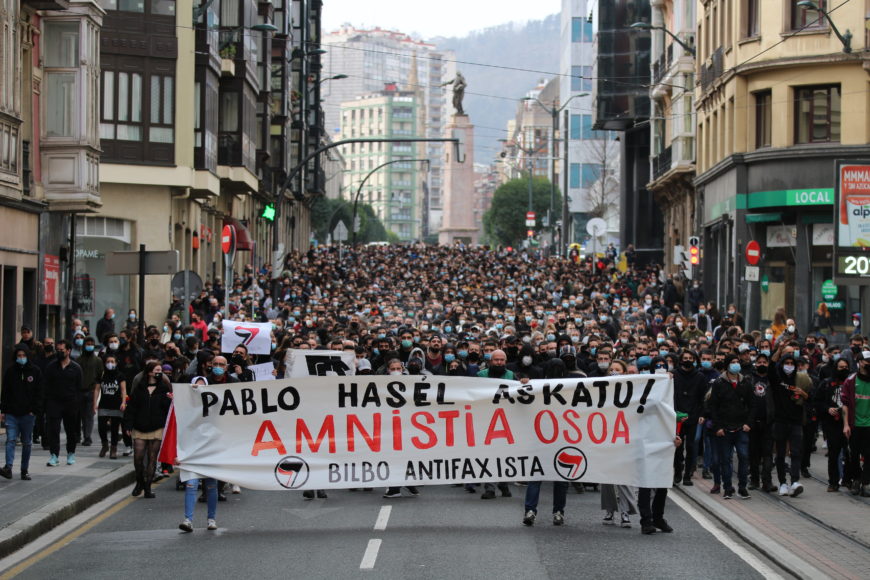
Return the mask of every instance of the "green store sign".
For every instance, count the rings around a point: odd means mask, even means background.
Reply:
[[[797,189],[756,192],[748,194],[738,194],[707,207],[707,220],[714,220],[724,213],[728,213],[735,210],[750,210],[764,208],[770,208],[816,206],[832,206],[834,202],[834,188],[805,188]]]

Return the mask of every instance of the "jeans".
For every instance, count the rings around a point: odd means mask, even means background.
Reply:
[[[704,428],[703,442],[704,450],[704,468],[712,473],[715,485],[721,485],[721,475],[719,463],[719,456],[714,433],[711,429]]]
[[[786,449],[788,445],[790,456],[790,475],[792,484],[800,480],[802,453],[803,425],[798,424],[776,423],[773,426],[773,438],[775,443],[776,453],[776,457],[775,462],[779,484],[786,484],[785,461]]]
[[[207,503],[207,519],[215,519],[217,504],[218,500],[217,481],[213,478],[205,478],[201,480],[204,487]],[[192,520],[195,503],[197,502],[197,495],[200,479],[191,479],[185,482],[184,515],[186,519]]]
[[[26,473],[28,472],[32,446],[32,434],[35,422],[35,416],[31,414],[18,416],[6,414],[6,460],[5,465],[11,468],[14,462],[16,441],[20,434],[22,445],[21,472]]]
[[[638,493],[638,505],[641,518],[641,525],[650,525],[654,522],[663,518],[668,489],[666,488],[658,488],[654,489],[648,488],[639,488]],[[651,496],[653,496],[651,505]]]
[[[553,481],[553,513],[560,512],[564,513],[566,504],[566,499],[568,486],[568,482],[561,482]],[[525,496],[525,511],[532,511],[537,514],[537,509],[542,481],[532,481],[528,483]]]
[[[725,430],[723,436],[715,438],[718,450],[722,484],[725,490],[733,490],[732,480],[733,466],[733,455],[736,448],[738,459],[738,489],[746,489],[748,481],[749,453],[749,434],[741,429],[733,431]]]

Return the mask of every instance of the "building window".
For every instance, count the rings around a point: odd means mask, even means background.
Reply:
[[[572,140],[579,140],[581,137],[581,115],[573,114],[570,116],[569,139]]]
[[[581,91],[592,91],[592,77],[593,75],[592,70],[592,66],[582,66],[582,73],[583,77],[581,85],[582,86]]]
[[[581,164],[575,163],[570,163],[569,180],[569,187],[573,189],[580,188],[581,184]]]
[[[828,26],[821,11],[812,10],[798,5],[801,0],[790,0],[791,16],[791,30],[800,30],[808,28],[823,28]],[[827,2],[824,0],[815,0],[817,5],[823,10],[827,10]]]
[[[840,121],[841,113],[840,90],[839,84],[829,86],[803,87],[795,89],[795,143],[807,143],[840,142]]]
[[[772,92],[769,90],[754,93],[755,101],[755,144],[756,148],[771,147],[772,131]]]
[[[174,120],[174,78],[170,76],[152,75],[151,77],[149,141],[161,143],[174,143],[174,132],[173,128]]]
[[[581,126],[581,134],[580,138],[583,140],[591,140],[596,138],[596,137],[592,129],[593,123],[591,115],[582,115]]]
[[[744,36],[748,38],[757,37],[759,34],[759,20],[760,0],[745,0],[745,31]]]
[[[100,130],[100,139],[126,141],[141,141],[143,132],[142,123],[143,98],[142,83],[142,74],[136,73],[109,71],[102,71],[102,106]]]
[[[586,17],[574,17],[572,20],[572,42],[578,43],[581,42],[592,42],[593,29],[592,24]]]
[[[585,189],[590,189],[599,178],[601,171],[601,164],[592,164],[584,163],[582,166],[582,180],[581,187]]]
[[[51,137],[78,137],[78,117],[81,115],[77,114],[79,66],[79,21],[49,21],[45,23],[45,47],[46,91],[47,98],[46,107],[46,136]]]
[[[578,92],[583,90],[583,66],[571,66],[571,92]]]

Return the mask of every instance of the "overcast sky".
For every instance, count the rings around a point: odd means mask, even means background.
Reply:
[[[323,0],[323,32],[332,31],[345,22],[360,28],[380,27],[410,34],[417,34],[424,39],[440,36],[465,36],[468,32],[514,21],[519,22],[542,19],[561,10],[561,0],[447,0],[429,1],[409,0]]]

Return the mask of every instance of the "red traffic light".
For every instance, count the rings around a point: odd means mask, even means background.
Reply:
[[[694,266],[699,264],[700,261],[699,248],[698,246],[691,246],[689,252],[690,256],[689,257],[690,264]]]
[[[534,235],[534,230],[529,229],[528,231],[527,229],[527,237],[532,238]]]

